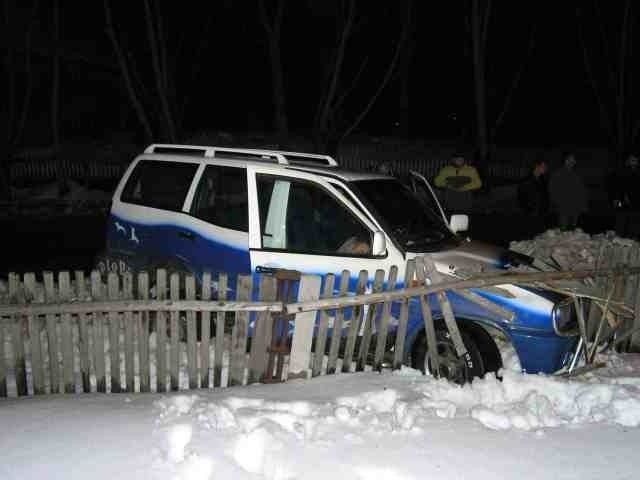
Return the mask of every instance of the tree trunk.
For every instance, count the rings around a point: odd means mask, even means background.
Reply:
[[[488,156],[488,146],[486,116],[486,107],[485,66],[485,56],[484,45],[486,37],[486,24],[484,27],[484,32],[481,26],[481,14],[479,6],[479,0],[472,0],[471,25],[472,46],[473,54],[474,88],[476,123],[476,147],[478,159],[481,163],[485,162]]]
[[[274,106],[275,124],[278,137],[282,140],[288,135],[288,119],[286,111],[286,98],[280,51],[279,45],[270,45],[271,56],[272,60],[272,66],[271,70],[272,76]]]
[[[52,71],[51,117],[53,150],[54,154],[54,160],[56,163],[56,177],[58,189],[58,196],[61,197],[65,188],[65,181],[62,162],[62,157],[59,152],[60,142],[59,121],[60,117],[59,112],[60,65],[59,45],[60,39],[59,10],[59,4],[57,0],[53,1],[53,35],[54,51]]]
[[[278,0],[274,20],[270,20],[265,4],[265,0],[259,0],[258,4],[259,8],[260,19],[266,34],[270,61],[274,115],[274,125],[280,142],[284,140],[288,134],[288,119],[286,111],[286,97],[280,43],[285,0]]]
[[[143,129],[147,142],[152,141],[153,135],[151,125],[142,103],[134,87],[127,61],[115,31],[111,15],[111,11],[108,0],[104,0],[104,6],[106,25],[106,32],[112,44],[129,98],[138,119]]]

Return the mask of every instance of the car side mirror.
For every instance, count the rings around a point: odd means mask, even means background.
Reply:
[[[372,256],[382,256],[386,255],[386,237],[382,231],[376,231],[373,233],[373,237]]]
[[[453,214],[450,220],[449,227],[451,231],[455,233],[468,230],[469,226],[469,220],[468,215],[462,214]]]

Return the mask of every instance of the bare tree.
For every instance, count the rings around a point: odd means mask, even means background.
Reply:
[[[147,140],[160,139],[174,143],[180,135],[186,108],[191,97],[192,86],[200,70],[200,66],[207,42],[207,37],[213,13],[198,17],[198,22],[190,25],[189,29],[198,28],[199,35],[189,32],[188,39],[196,42],[186,40],[187,36],[169,41],[167,30],[167,20],[160,7],[160,2],[142,1],[146,39],[137,51],[123,42],[123,26],[117,23],[109,0],[104,0],[104,10],[107,35],[111,43],[119,68],[125,90],[135,114]]]
[[[31,48],[32,35],[39,1],[35,0],[32,4],[26,19],[19,18],[19,12],[11,8],[10,1],[4,1],[2,15],[3,19],[2,38],[4,53],[3,57],[5,85],[5,93],[4,108],[0,109],[2,113],[0,120],[3,130],[3,137],[0,143],[0,195],[10,197],[8,170],[15,151],[22,140],[27,119],[30,109],[33,90],[33,82]]]
[[[53,15],[53,41],[52,74],[51,103],[51,115],[52,143],[56,168],[56,177],[58,188],[58,194],[61,195],[64,188],[65,179],[62,164],[62,157],[59,152],[60,144],[60,56],[60,10],[58,0],[52,1]]]
[[[281,47],[281,36],[284,10],[285,0],[278,0],[275,3],[275,12],[271,16],[267,10],[264,0],[258,0],[259,11],[261,23],[266,33],[271,69],[272,90],[274,110],[274,122],[277,134],[281,138],[285,137],[288,133],[288,119],[286,109],[286,100],[282,62]]]
[[[357,114],[350,119],[345,118],[345,102],[356,89],[369,61],[368,56],[361,60],[355,74],[351,79],[345,78],[345,64],[347,57],[347,46],[353,35],[358,29],[355,0],[345,0],[341,6],[341,11],[337,18],[338,23],[337,28],[338,36],[336,46],[332,55],[333,59],[330,63],[324,91],[319,101],[314,122],[314,133],[316,146],[318,150],[335,153],[340,143],[358,127],[367,115],[389,82],[396,68],[400,54],[404,46],[409,29],[410,20],[412,13],[412,4],[408,1],[406,9],[406,20],[402,22],[400,37],[396,42],[393,53],[384,70],[377,85]]]
[[[470,35],[473,71],[473,89],[475,109],[475,144],[478,160],[482,163],[487,161],[489,154],[489,146],[494,142],[500,128],[503,124],[512,104],[513,98],[519,86],[528,61],[534,51],[536,36],[536,27],[535,22],[531,22],[526,48],[520,57],[521,61],[514,70],[509,87],[503,93],[489,97],[487,84],[488,49],[487,45],[492,14],[492,0],[471,0],[468,30]]]
[[[586,19],[587,12],[581,5],[576,8],[579,37],[582,48],[585,70],[597,104],[600,116],[600,122],[606,132],[608,144],[619,162],[626,153],[637,146],[640,130],[640,116],[637,112],[634,93],[633,28],[632,1],[626,0],[612,26],[608,26],[597,1],[592,2],[594,22]],[[590,32],[588,25],[597,25],[598,32]]]

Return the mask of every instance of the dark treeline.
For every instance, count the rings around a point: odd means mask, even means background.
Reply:
[[[474,0],[437,4],[407,0],[382,4],[360,0],[224,0],[202,3],[144,0],[129,3],[110,0],[87,2],[63,2],[59,0],[4,0],[2,4],[2,56],[0,128],[3,161],[24,147],[53,146],[78,139],[100,139],[120,135],[137,142],[183,140],[198,131],[254,131],[274,133],[285,145],[288,134],[302,134],[311,138],[319,151],[333,151],[350,134],[389,135],[411,138],[449,138],[472,145],[479,161],[485,160],[492,144],[525,143],[539,145],[565,143],[606,146],[617,159],[636,148],[640,131],[635,57],[639,7],[629,0],[618,2],[497,2]]]

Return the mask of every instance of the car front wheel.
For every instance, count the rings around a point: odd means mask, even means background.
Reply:
[[[473,339],[464,330],[459,329],[467,351],[463,356],[458,357],[450,334],[443,324],[436,327],[436,336],[439,359],[439,378],[445,378],[460,385],[470,382],[476,377],[483,377],[486,371],[480,350]],[[411,363],[412,367],[420,370],[424,373],[432,373],[433,369],[427,354],[428,348],[425,336],[423,332],[416,340],[413,347]]]

